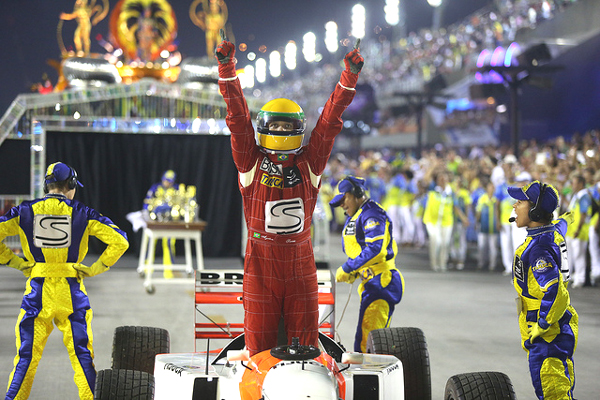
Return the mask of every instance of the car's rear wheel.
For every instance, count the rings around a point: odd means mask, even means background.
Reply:
[[[115,329],[113,341],[112,358],[112,369],[118,369],[135,370],[153,374],[156,354],[170,353],[170,341],[168,331],[164,329],[151,327],[129,326],[122,326]]]
[[[425,337],[422,331],[418,328],[395,327],[374,330],[370,332],[367,341],[367,353],[386,354],[395,356],[402,362],[404,374],[404,384],[405,400],[431,400],[431,381],[429,357]]]
[[[152,400],[154,397],[154,389],[155,387],[154,376],[145,372],[119,369],[106,369],[98,372],[95,385],[94,400]]]
[[[515,400],[516,396],[511,382],[508,376],[499,372],[475,372],[471,373],[460,374],[450,377],[446,384],[444,398],[445,400]]]

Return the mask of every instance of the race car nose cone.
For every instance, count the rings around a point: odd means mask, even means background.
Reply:
[[[329,370],[323,365],[314,361],[282,361],[274,366],[268,373],[263,383],[263,388],[262,392],[265,400],[289,400],[292,393],[294,399],[327,400],[338,400],[336,384]]]

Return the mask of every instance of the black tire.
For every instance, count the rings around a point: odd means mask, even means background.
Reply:
[[[127,326],[122,326],[115,329],[113,341],[112,358],[112,369],[118,369],[133,370],[145,372],[150,374],[154,373],[155,356],[158,354],[170,353],[170,341],[168,331],[164,329],[151,327]]]
[[[155,383],[154,376],[145,372],[119,369],[106,369],[98,372],[95,385],[94,400],[152,400],[154,396]]]
[[[448,379],[445,389],[444,400],[516,400],[516,396],[511,382],[508,376],[503,373],[497,372],[476,372],[454,375]]]
[[[402,362],[404,374],[404,390],[405,400],[431,400],[431,381],[429,357],[425,337],[422,331],[418,328],[398,328],[394,327],[374,330],[370,332],[367,341],[367,353],[383,354],[387,354],[395,356]]]

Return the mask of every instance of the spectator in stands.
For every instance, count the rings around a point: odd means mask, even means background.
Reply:
[[[415,230],[415,235],[413,243],[416,248],[421,248],[425,246],[427,242],[427,238],[426,229],[423,220],[428,191],[425,182],[420,180],[417,184],[418,191],[411,205],[411,210],[413,218]]]
[[[573,280],[572,288],[580,288],[585,284],[586,274],[586,255],[588,243],[589,227],[589,216],[591,212],[591,197],[586,187],[585,178],[580,174],[575,174],[571,180],[572,196],[569,204],[568,211],[572,212],[574,219],[573,225],[567,234],[567,245],[570,253],[569,262],[569,266]]]
[[[454,194],[449,183],[448,172],[444,171],[439,171],[435,177],[435,185],[433,189],[428,191],[424,212],[423,221],[426,227],[429,238],[429,245],[430,263],[433,270],[437,272],[444,272],[447,270],[450,247],[450,243],[455,213],[457,213],[459,218],[466,224],[468,224],[467,218],[461,210],[457,207]]]
[[[589,187],[589,190],[592,203],[590,214],[591,216],[589,230],[589,247],[591,271],[591,285],[596,286],[600,281],[600,169],[595,174],[592,181],[593,185]]]
[[[456,207],[462,211],[465,216],[467,216],[466,225],[455,213],[452,236],[451,247],[451,257],[455,264],[456,270],[463,270],[465,266],[467,251],[467,229],[470,223],[468,219],[469,211],[471,207],[471,197],[467,188],[468,184],[464,178],[458,175],[454,180],[454,188],[456,195]]]
[[[509,221],[510,220],[515,200],[508,194],[508,187],[517,185],[514,179],[513,163],[509,163],[505,162],[504,166],[505,172],[505,181],[496,188],[495,195],[499,202],[499,216],[500,230],[499,232],[501,257],[503,269],[503,275],[511,275],[512,271],[512,266],[514,254],[513,239],[513,235],[512,230],[517,228]]]
[[[480,197],[476,209],[476,216],[478,227],[478,269],[482,270],[487,266],[490,272],[494,271],[497,265],[498,247],[499,219],[499,202],[494,193],[495,189],[494,183],[488,180],[485,184],[486,192]]]

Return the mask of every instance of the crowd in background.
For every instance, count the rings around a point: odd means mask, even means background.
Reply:
[[[387,150],[363,152],[357,159],[349,159],[341,152],[331,157],[321,191],[325,205],[334,194],[337,183],[348,174],[365,177],[370,197],[380,203],[389,213],[394,225],[394,239],[402,246],[425,247],[433,238],[427,223],[435,225],[438,209],[444,233],[434,231],[433,235],[452,235],[451,244],[444,255],[430,253],[433,270],[444,271],[450,268],[462,269],[469,260],[466,256],[467,241],[476,242],[479,249],[475,268],[511,274],[515,247],[522,243],[526,234],[525,229],[518,229],[508,222],[514,201],[507,195],[506,186],[521,186],[535,180],[554,185],[560,193],[560,203],[556,216],[568,211],[577,212],[579,219],[569,227],[569,237],[579,242],[575,243],[567,237],[571,262],[585,263],[584,267],[591,271],[587,284],[600,283],[600,267],[598,235],[600,227],[596,205],[600,202],[600,131],[595,130],[575,135],[567,142],[562,136],[545,142],[523,141],[520,145],[520,154],[518,160],[509,145],[465,148],[445,148],[440,145],[424,150],[418,158],[408,152]],[[439,205],[435,212],[428,214],[428,201],[435,190],[439,192],[450,191],[446,197],[451,203]],[[329,210],[332,228],[339,229],[343,224],[345,218],[339,209]],[[586,281],[579,278],[572,286],[583,286]]]
[[[368,63],[368,67],[361,72],[361,81],[373,87],[380,116],[376,115],[373,121],[366,121],[377,125],[393,125],[396,119],[404,120],[410,117],[393,115],[382,100],[388,98],[397,92],[421,91],[424,84],[440,74],[447,74],[459,71],[469,73],[475,65],[480,52],[485,49],[492,51],[499,45],[507,45],[514,40],[519,30],[532,29],[543,21],[552,18],[563,10],[571,1],[549,0],[497,0],[492,6],[478,11],[458,23],[436,30],[426,28],[416,32],[412,32],[398,41],[399,45],[388,46],[374,39],[364,42],[361,51]],[[267,99],[279,97],[292,98],[304,107],[308,121],[316,121],[323,99],[327,97],[339,73],[339,66],[324,62],[317,65],[310,73],[303,76],[294,76],[294,80],[283,80],[253,92],[256,96]],[[389,133],[401,133],[397,130]]]

